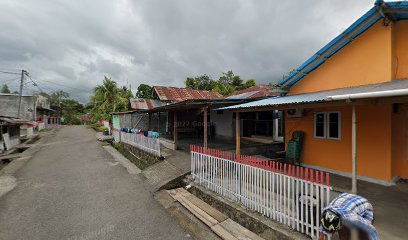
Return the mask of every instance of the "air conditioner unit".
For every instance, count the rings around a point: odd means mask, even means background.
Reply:
[[[288,110],[287,111],[287,116],[290,118],[299,118],[303,117],[303,109],[290,109]]]

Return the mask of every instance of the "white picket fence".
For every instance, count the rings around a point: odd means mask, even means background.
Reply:
[[[115,129],[113,129],[113,133],[112,131],[113,137],[115,142],[120,142],[121,138],[120,140],[121,134],[120,134],[121,132],[119,130]]]
[[[138,134],[114,131],[114,139],[116,143],[118,138],[120,142],[122,142],[128,144],[137,148],[143,151],[147,152],[151,154],[159,157],[161,156],[160,147],[160,142],[159,138],[146,137],[146,136]]]
[[[249,209],[256,211],[274,220],[284,224],[295,230],[308,235],[313,238],[317,239],[319,234],[319,221],[322,210],[329,203],[330,197],[329,175],[318,171],[313,170],[256,158],[250,156],[236,155],[226,152],[192,146],[191,157],[191,172],[195,182],[231,200],[239,202]]]

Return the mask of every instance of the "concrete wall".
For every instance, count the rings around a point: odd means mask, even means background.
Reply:
[[[315,70],[291,87],[290,94],[299,94],[303,93],[341,88],[391,81],[392,77],[391,64],[392,66],[392,26],[384,26],[382,21],[379,21],[351,43],[347,45]]]
[[[346,106],[342,107],[333,107],[310,109],[305,109],[303,118],[286,118],[285,126],[286,142],[291,138],[293,131],[301,131],[305,132],[303,149],[301,155],[301,163],[304,164],[347,173],[351,173],[352,162],[351,149],[352,145],[351,140],[351,107]],[[391,170],[392,161],[391,146],[391,120],[392,106],[389,104],[363,105],[356,107],[358,125],[357,126],[357,145],[358,175],[366,177],[391,181],[393,176]],[[314,138],[314,113],[319,112],[328,112],[331,111],[339,111],[341,114],[341,140],[325,139]]]
[[[217,114],[217,111],[211,110],[210,113],[210,117],[211,121],[215,124],[216,132],[216,137],[229,138],[234,138],[235,134],[234,135],[235,127],[235,121],[233,118],[233,112],[231,111],[225,111],[221,114]]]
[[[0,94],[0,116],[15,117],[17,117],[18,107],[18,95],[8,94]],[[24,96],[22,97],[21,106],[21,111],[20,118],[31,121],[35,121],[36,103],[37,99],[36,96]]]
[[[50,103],[49,98],[40,94],[40,95],[37,96],[37,107],[40,107],[49,109],[50,107]]]
[[[403,21],[399,21],[394,24],[393,41],[395,46],[393,50],[394,50],[395,55],[393,58],[394,62],[393,63],[394,66],[393,71],[395,74],[395,79],[402,79],[408,77],[408,39],[408,19]]]
[[[408,180],[408,120],[408,104],[406,103],[404,104],[399,104],[393,112],[392,115],[392,173],[395,178],[397,176]]]

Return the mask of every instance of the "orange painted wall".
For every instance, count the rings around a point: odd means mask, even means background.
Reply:
[[[392,60],[391,49],[392,46],[391,41],[391,26],[384,27],[381,20],[353,41],[330,58],[317,69],[302,79],[290,89],[290,94],[297,94],[301,93],[325,90],[370,84],[371,83],[386,82],[391,80],[391,58]]]
[[[398,79],[404,78],[408,78],[408,20],[404,20],[406,21],[399,21],[394,24],[394,30],[395,56],[395,60],[394,58],[395,63],[394,70],[396,74],[395,78]]]
[[[393,113],[392,118],[392,169],[393,176],[398,176],[403,178],[408,179],[408,104],[400,105],[398,113]]]
[[[305,114],[303,118],[295,119],[286,118],[285,124],[285,130],[286,140],[290,139],[293,131],[298,130],[305,132],[303,151],[301,155],[301,162],[305,164],[317,166],[324,168],[345,172],[351,172],[351,107],[347,106],[343,107],[337,107],[313,109],[305,109]],[[382,179],[388,181],[392,179],[391,158],[391,105],[367,105],[367,106],[357,106],[357,118],[358,122],[357,133],[357,147],[358,169],[358,175],[374,178]],[[341,140],[320,139],[314,138],[314,112],[326,112],[329,111],[341,111]]]

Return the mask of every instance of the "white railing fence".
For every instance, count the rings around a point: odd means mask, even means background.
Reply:
[[[112,131],[113,137],[115,142],[120,142],[121,140],[120,136],[121,136],[120,132],[122,131],[115,129],[113,129],[113,133]]]
[[[322,210],[330,202],[330,195],[329,174],[301,167],[256,158],[251,156],[237,155],[217,150],[204,148],[196,146],[191,146],[191,172],[195,182],[229,199],[239,202],[249,209],[256,211],[274,220],[284,224],[299,232],[306,234],[317,240],[319,233],[319,221]]]
[[[26,130],[27,137],[30,137],[34,135],[33,127],[27,127]]]
[[[160,149],[160,142],[159,138],[146,137],[146,136],[140,134],[121,132],[122,131],[118,132],[115,129],[114,134],[114,138],[115,142],[119,142],[119,141],[125,143],[135,147],[143,151],[147,152],[151,154],[159,157],[161,156]],[[118,141],[117,140],[118,138],[120,140]]]
[[[45,129],[45,123],[43,122],[39,122],[38,125],[38,131],[42,131],[40,130]]]

